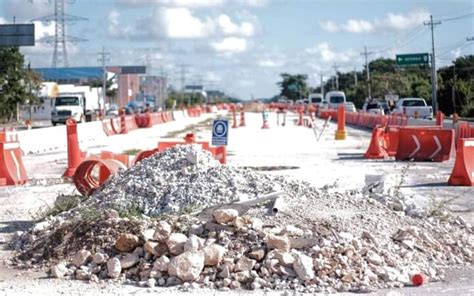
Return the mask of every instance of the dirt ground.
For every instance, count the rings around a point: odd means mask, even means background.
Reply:
[[[255,167],[273,174],[281,174],[305,180],[319,187],[330,185],[342,190],[360,189],[364,186],[366,175],[383,175],[388,180],[393,180],[403,194],[411,195],[419,205],[426,207],[438,206],[451,209],[473,225],[474,221],[474,187],[455,187],[447,186],[447,181],[453,165],[453,160],[442,163],[406,163],[389,160],[377,161],[367,161],[362,158],[370,140],[370,131],[348,127],[348,138],[344,141],[334,141],[335,124],[331,123],[323,130],[323,121],[317,120],[317,134],[323,132],[319,142],[312,129],[293,125],[296,117],[287,117],[286,127],[276,126],[276,114],[270,114],[270,129],[261,129],[262,121],[260,114],[246,113],[246,126],[231,130],[229,135],[228,160],[229,165]],[[33,218],[41,207],[52,204],[58,194],[75,192],[74,186],[60,177],[67,164],[66,151],[53,151],[48,153],[24,156],[23,161],[32,180],[25,186],[0,188],[0,264],[0,295],[127,295],[132,294],[149,295],[159,293],[166,294],[177,294],[176,289],[150,288],[117,285],[109,283],[93,284],[84,282],[50,279],[44,271],[28,271],[12,269],[5,265],[3,261],[11,257],[12,253],[7,247],[8,242],[16,231],[27,229],[33,224]],[[474,268],[447,270],[445,281],[426,285],[418,288],[409,287],[400,289],[378,291],[374,295],[474,295]],[[112,146],[116,150],[134,148],[148,148],[160,138],[173,131],[195,130],[199,138],[210,141],[211,135],[208,126],[201,124],[199,128],[186,128],[186,124],[177,124],[164,130],[152,129],[140,130],[125,136],[112,136],[108,144],[90,149],[97,151]],[[182,293],[194,295],[213,295],[230,294],[249,295],[264,294],[249,291],[227,292],[201,290]],[[274,291],[266,295],[286,295],[282,291]],[[269,170],[278,166],[280,170]],[[294,292],[284,292],[289,296]]]

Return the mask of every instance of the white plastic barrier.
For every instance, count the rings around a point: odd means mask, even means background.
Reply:
[[[185,117],[184,112],[186,111],[177,110],[179,111],[173,111],[173,117],[175,121],[178,121],[184,119]]]

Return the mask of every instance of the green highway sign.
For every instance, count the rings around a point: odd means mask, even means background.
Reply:
[[[429,54],[427,53],[418,53],[416,54],[404,54],[396,55],[396,64],[399,66],[417,65],[424,64],[428,64],[429,62]]]

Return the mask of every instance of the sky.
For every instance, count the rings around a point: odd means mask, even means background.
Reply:
[[[366,58],[361,54],[367,46],[369,60],[381,57],[395,58],[395,54],[431,52],[431,32],[429,26],[423,25],[433,15],[434,22],[442,21],[434,30],[437,67],[449,64],[457,57],[474,53],[474,41],[468,42],[465,38],[474,37],[474,1],[469,0],[226,0],[66,0],[66,13],[87,18],[87,20],[67,23],[66,34],[88,40],[84,42],[68,43],[67,48],[70,66],[99,66],[98,53],[103,47],[110,55],[109,65],[148,65],[152,74],[165,74],[173,86],[179,89],[184,75],[186,84],[204,84],[207,89],[219,89],[242,99],[272,97],[279,92],[277,84],[281,72],[308,74],[310,87],[319,85],[321,77],[326,80],[337,71],[344,72],[363,69]],[[34,21],[37,40],[54,34],[54,22],[41,22],[36,19],[53,13],[54,5],[47,0],[0,0],[0,23],[21,23]],[[51,66],[53,48],[50,44],[37,42],[36,46],[20,48],[33,68]]]

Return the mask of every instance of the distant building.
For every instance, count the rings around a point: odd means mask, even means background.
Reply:
[[[150,102],[151,100],[154,104],[154,106],[163,108],[165,106],[165,102],[168,97],[167,82],[166,78],[157,76],[148,75],[143,77],[142,75],[140,83],[141,93],[140,98],[146,98],[146,101]]]
[[[197,93],[201,94],[204,98],[207,98],[207,94],[202,85],[186,85],[184,91],[184,93],[189,93],[193,94]]]
[[[108,103],[115,103],[120,107],[127,106],[128,102],[133,100],[139,92],[140,86],[140,82],[139,75],[146,73],[146,66],[108,66],[106,68],[108,80],[114,75],[116,76],[115,81],[117,89],[117,97],[115,102],[111,102],[110,100],[104,100]],[[102,67],[71,67],[69,68],[38,68],[33,70],[39,73],[44,81],[53,82],[60,84],[64,84],[87,85],[93,82],[102,81],[104,72]]]

